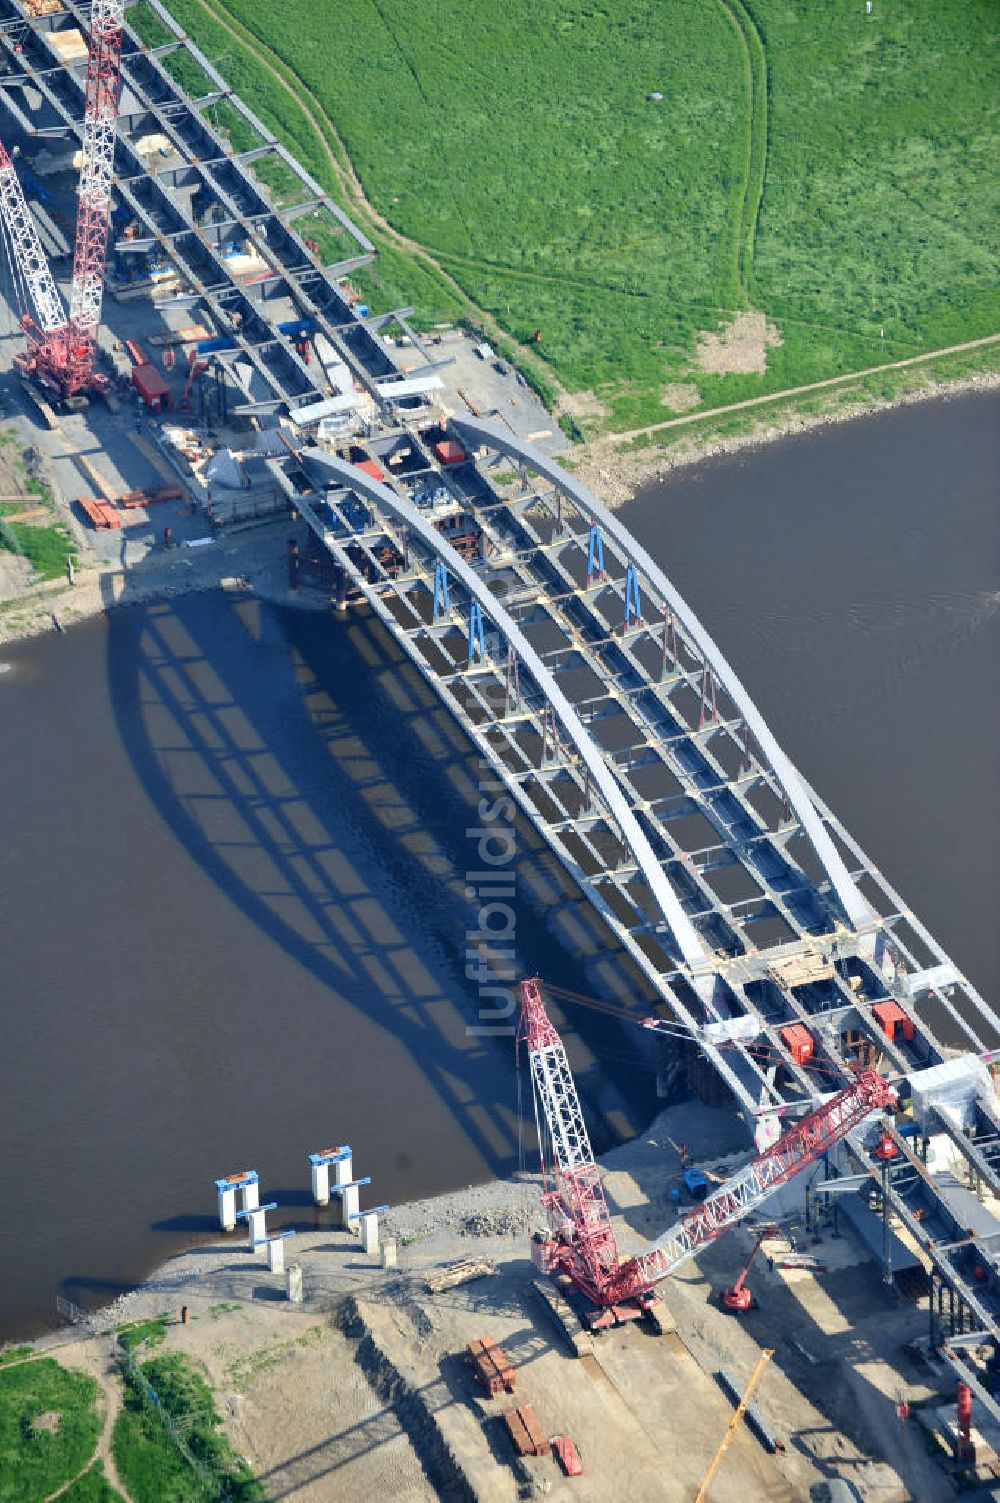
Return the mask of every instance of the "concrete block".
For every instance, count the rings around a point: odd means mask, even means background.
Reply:
[[[276,1238],[268,1241],[267,1245],[268,1267],[270,1272],[279,1274],[285,1272],[285,1238]]]
[[[387,1239],[382,1243],[381,1252],[381,1263],[383,1268],[388,1269],[397,1267],[397,1242],[393,1239]]]
[[[303,1284],[302,1267],[298,1264],[293,1264],[288,1267],[286,1274],[286,1293],[289,1301],[299,1303],[303,1302]]]

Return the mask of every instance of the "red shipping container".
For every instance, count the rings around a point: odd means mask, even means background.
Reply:
[[[158,412],[168,409],[171,404],[169,387],[160,373],[151,363],[134,367],[132,373],[132,381],[146,405],[151,411]]]
[[[446,465],[458,464],[464,461],[467,457],[466,453],[460,444],[452,440],[443,440],[434,444],[434,451],[441,464]]]
[[[809,1030],[801,1024],[793,1024],[780,1029],[780,1036],[796,1063],[801,1065],[806,1063],[812,1058],[814,1051],[814,1040]]]
[[[890,1040],[894,1039],[897,1026],[901,1025],[904,1039],[913,1040],[915,1033],[915,1025],[897,1002],[893,998],[873,1005],[872,1012],[875,1017]]]

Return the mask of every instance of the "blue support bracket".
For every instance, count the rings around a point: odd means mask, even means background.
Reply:
[[[328,1165],[343,1160],[352,1156],[352,1150],[350,1145],[343,1145],[316,1153],[309,1153],[309,1161],[312,1166]]]
[[[625,607],[624,626],[626,633],[631,625],[642,626],[641,602],[637,572],[634,565],[630,562],[626,566],[625,589]]]
[[[345,1190],[366,1185],[371,1183],[371,1177],[367,1176],[341,1185],[330,1185],[330,1194],[342,1194]]]
[[[471,666],[475,657],[481,660],[485,658],[485,642],[482,609],[478,601],[471,601],[470,608],[468,634],[468,665]]]
[[[389,1211],[390,1207],[388,1204],[384,1204],[349,1214],[348,1220],[361,1219],[367,1215],[376,1214],[380,1215]]]
[[[435,564],[433,598],[433,621],[437,622],[440,614],[447,613],[450,609],[447,574],[444,564],[439,559]]]
[[[605,576],[602,533],[599,524],[592,522],[589,529],[588,542],[588,559],[587,582],[588,589],[592,586],[595,575],[603,581]]]
[[[250,1170],[240,1174],[215,1180],[216,1189],[221,1193],[230,1190],[236,1191],[241,1190],[250,1185],[258,1183],[258,1171]]]
[[[241,1210],[236,1213],[236,1220],[247,1218],[246,1219],[261,1212],[268,1212],[277,1209],[277,1202],[272,1202],[252,1208]]]

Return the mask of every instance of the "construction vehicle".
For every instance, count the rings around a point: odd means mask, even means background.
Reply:
[[[538,976],[521,982],[517,1040],[527,1046],[538,1127],[543,1187],[542,1202],[548,1222],[549,1239],[532,1243],[532,1260],[545,1271],[565,1273],[590,1306],[585,1320],[592,1330],[643,1316],[655,1306],[655,1287],[732,1226],[757,1210],[775,1191],[836,1144],[871,1113],[894,1105],[896,1090],[873,1069],[860,1069],[850,1084],[792,1126],[766,1150],[679,1217],[677,1222],[638,1256],[622,1260],[565,1048],[545,1009]]]
[[[56,284],[11,157],[0,142],[0,217],[19,305],[19,323],[28,340],[28,350],[14,359],[22,375],[55,392],[64,403],[80,407],[87,394],[107,391],[108,379],[95,370],[112,206],[112,190],[125,0],[92,0],[82,150],[69,312]]]
[[[720,1302],[723,1308],[738,1313],[744,1313],[756,1307],[756,1300],[747,1283],[748,1275],[763,1242],[767,1238],[776,1234],[777,1228],[771,1224],[761,1228],[754,1242],[752,1250],[735,1282],[721,1293]]]

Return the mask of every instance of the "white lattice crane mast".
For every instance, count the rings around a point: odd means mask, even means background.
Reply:
[[[850,1084],[788,1130],[775,1143],[689,1212],[642,1254],[621,1262],[603,1190],[564,1047],[546,1012],[537,978],[522,982],[519,1036],[528,1044],[542,1157],[543,1200],[556,1246],[555,1259],[582,1292],[598,1307],[623,1306],[649,1295],[653,1288],[716,1238],[763,1205],[770,1195],[835,1145],[871,1113],[894,1105],[897,1092],[873,1070],[861,1070]]]
[[[67,354],[71,380],[89,378],[93,365],[101,315],[105,267],[111,219],[114,158],[121,79],[121,61],[125,0],[92,0],[82,159],[79,189],[70,308],[73,350]]]

